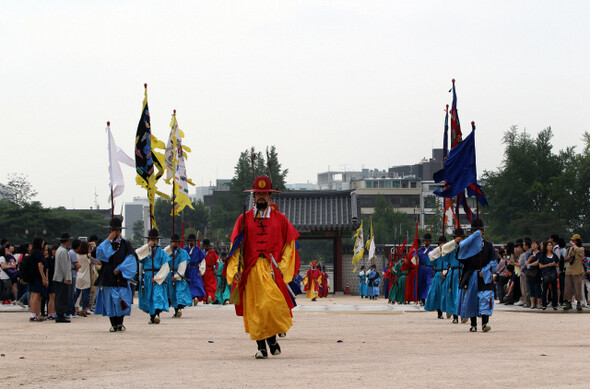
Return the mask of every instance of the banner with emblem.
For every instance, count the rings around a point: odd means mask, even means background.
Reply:
[[[178,125],[176,117],[176,111],[174,110],[170,124],[171,130],[165,153],[166,175],[165,182],[170,183],[171,179],[174,186],[173,192],[175,197],[172,198],[173,208],[172,212],[177,216],[187,206],[194,209],[191,201],[189,197],[188,184],[194,185],[193,181],[187,178],[186,167],[185,161],[187,154],[192,149],[182,145],[182,140],[184,134]]]
[[[363,223],[361,219],[361,224],[355,233],[354,238],[356,238],[355,242],[353,256],[352,261],[353,267],[354,265],[353,273],[356,273],[357,265],[362,258],[363,257],[365,248],[363,234]]]

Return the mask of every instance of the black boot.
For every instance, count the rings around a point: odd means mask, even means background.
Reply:
[[[483,332],[487,332],[491,330],[491,326],[488,323],[489,319],[489,315],[482,315],[482,330]]]
[[[443,315],[442,310],[438,309],[437,310],[437,318],[439,319],[443,319]]]
[[[458,322],[458,315],[453,315],[453,320],[452,322],[453,324],[457,324]]]
[[[116,332],[118,330],[117,326],[118,328],[116,317],[109,317],[109,318],[111,325],[111,329],[110,327],[109,332]]]
[[[266,341],[268,344],[270,351],[270,352],[273,356],[277,356],[281,354],[281,350],[279,345],[277,341],[276,340],[276,336],[274,336],[266,339]]]
[[[268,354],[265,340],[258,340],[256,341],[258,348],[258,350],[254,357],[257,359],[266,359],[268,358]]]
[[[118,331],[125,331],[126,329],[126,328],[123,324],[124,316],[118,316],[117,319],[118,328],[117,326]]]
[[[477,317],[471,317],[470,319],[471,323],[470,332],[477,332]]]

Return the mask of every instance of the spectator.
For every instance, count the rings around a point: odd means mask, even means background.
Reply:
[[[584,273],[584,269],[582,261],[585,257],[581,239],[579,234],[574,234],[572,237],[570,242],[572,245],[567,251],[565,258],[568,263],[565,275],[565,280],[564,299],[565,305],[564,309],[568,310],[572,308],[572,297],[575,296],[577,303],[576,309],[581,312],[582,308],[581,304],[582,300],[582,281]]]
[[[521,305],[526,308],[530,307],[529,302],[529,291],[527,285],[525,270],[526,270],[526,263],[528,256],[527,249],[531,247],[523,246],[522,242],[517,242],[515,246],[515,252],[518,256],[518,261],[519,269],[518,273],[520,282],[520,289],[521,295],[520,302],[523,304],[514,304],[517,305]]]
[[[525,239],[525,248],[530,245],[531,249],[530,254],[526,262],[527,287],[529,292],[530,298],[531,309],[542,309],[541,273],[539,266],[539,260],[542,255],[541,251],[539,249],[539,245],[536,240],[529,244]]]
[[[70,288],[70,301],[68,307],[67,314],[72,318],[77,317],[75,308],[76,298],[76,294],[77,272],[80,267],[78,260],[77,252],[80,246],[81,242],[78,238],[71,241],[71,248],[68,252],[69,257],[71,262],[72,274],[72,282]]]
[[[41,303],[41,299],[48,285],[48,281],[45,275],[43,265],[44,260],[43,251],[44,242],[42,238],[34,237],[32,244],[32,253],[29,260],[32,271],[31,270],[32,279],[29,283],[30,301],[30,321],[35,322],[45,321],[40,315]]]
[[[4,247],[5,252],[4,256],[8,264],[12,265],[12,268],[8,268],[4,270],[8,275],[10,279],[11,283],[12,291],[11,301],[14,305],[17,299],[18,293],[18,264],[13,254],[15,249],[14,245],[8,242],[7,242]]]
[[[89,301],[89,296],[91,284],[91,266],[90,247],[87,241],[82,241],[77,251],[78,275],[76,283],[76,291],[74,301],[77,301],[79,296],[82,295],[81,304],[82,310],[75,313],[81,316],[86,317],[88,313]]]
[[[586,298],[583,304],[584,306],[588,307],[588,298],[590,298],[590,249],[585,247],[585,257],[583,260],[584,270],[583,285],[582,296]],[[584,288],[586,293],[584,293]]]
[[[509,305],[513,305],[515,300],[516,300],[515,296],[515,292],[517,289],[516,285],[517,283],[518,277],[515,273],[514,265],[510,264],[506,266],[506,274],[508,278],[508,281],[506,285],[506,293],[504,297],[504,304]]]
[[[504,297],[506,293],[506,286],[508,282],[509,278],[507,275],[508,258],[504,249],[502,248],[498,251],[498,255],[500,259],[497,269],[495,278],[496,284],[496,294],[498,299],[500,303],[504,303]]]
[[[6,248],[2,246],[0,254],[0,297],[3,305],[11,304],[12,289],[12,285],[8,271],[16,267],[8,261],[6,257]]]
[[[55,283],[55,305],[57,318],[55,319],[56,323],[70,323],[70,319],[66,315],[70,298],[70,291],[72,280],[72,270],[71,261],[67,251],[71,238],[68,233],[63,233],[59,239],[61,244],[60,245],[56,252],[55,261],[55,270],[53,280]]]
[[[57,317],[55,309],[55,283],[53,279],[55,267],[55,258],[56,252],[59,247],[59,244],[53,244],[49,250],[48,255],[45,262],[45,266],[46,276],[48,280],[48,285],[47,289],[48,297],[48,306],[47,311],[49,320],[55,320]]]
[[[558,287],[557,282],[558,278],[557,269],[559,266],[559,257],[554,253],[552,240],[543,243],[543,248],[542,252],[543,254],[539,260],[539,268],[541,269],[542,285],[542,302],[543,310],[545,310],[548,304],[547,295],[551,291],[552,306],[554,310],[557,310],[557,299],[558,295],[557,291]]]

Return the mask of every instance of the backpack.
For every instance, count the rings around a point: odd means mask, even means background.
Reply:
[[[26,283],[32,282],[34,279],[34,270],[32,262],[29,255],[25,256],[24,255],[18,267],[19,275],[19,276],[22,281]]]

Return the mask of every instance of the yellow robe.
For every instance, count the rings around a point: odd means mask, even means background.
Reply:
[[[304,285],[307,285],[308,282],[312,282],[309,288],[306,292],[306,297],[311,299],[316,298],[317,298],[319,293],[316,290],[316,281],[314,280],[309,281],[307,276],[302,280],[304,281]],[[322,277],[320,276],[317,281],[318,284],[321,284],[322,280]]]
[[[286,333],[292,325],[291,312],[283,295],[271,276],[271,265],[269,259],[259,257],[256,263],[249,272],[247,281],[240,299],[243,303],[243,316],[245,332],[250,334],[252,340],[262,340],[281,333]],[[279,269],[283,275],[283,280],[287,283],[292,281],[296,260],[295,240],[286,244],[281,255],[281,259],[278,263]],[[228,284],[232,284],[234,276],[238,271],[239,251],[237,249],[229,260],[226,272],[226,277]],[[280,273],[274,276],[281,277]]]

